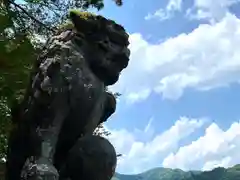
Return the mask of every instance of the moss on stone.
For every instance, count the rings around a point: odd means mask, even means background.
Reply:
[[[72,14],[79,16],[80,19],[87,20],[96,20],[97,15],[94,14],[89,12],[77,10],[78,9],[71,9],[73,10],[69,10],[69,15],[71,18],[71,13]],[[61,32],[68,30],[70,30],[75,29],[75,25],[74,24],[71,20],[71,19],[70,17],[69,20],[66,21],[61,24],[57,27],[58,31],[58,33]]]
[[[67,30],[74,29],[74,24],[70,21],[69,20],[63,23],[58,26],[58,32],[62,32]]]
[[[94,19],[92,20],[96,19],[96,16],[98,16],[94,14],[89,12],[77,10],[78,9],[73,9],[69,11],[70,17],[71,15],[71,13],[80,16],[78,17],[85,20]]]

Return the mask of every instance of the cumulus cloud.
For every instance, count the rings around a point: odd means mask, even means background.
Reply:
[[[161,8],[157,10],[153,13],[148,13],[148,14],[145,18],[145,20],[157,19],[161,21],[163,21],[169,19],[173,17],[175,11],[180,11],[182,6],[182,0],[169,0],[169,1],[167,5],[164,9]]]
[[[153,129],[151,125],[152,119],[149,122],[146,127],[142,131],[138,130],[132,131],[128,131],[124,129],[117,130],[115,129],[110,129],[111,134],[109,137],[110,140],[116,148],[117,152],[124,155],[120,158],[118,164],[117,171],[121,173],[139,173],[153,167],[160,166],[161,164],[161,160],[171,152],[177,150],[179,142],[195,132],[195,130],[201,127],[206,121],[206,119],[190,119],[186,117],[182,117],[176,121],[174,125],[165,131],[152,137],[153,133]]]
[[[187,10],[187,16],[191,19],[202,19],[207,20],[213,23],[217,21],[219,21],[226,16],[229,12],[229,7],[233,6],[235,4],[240,2],[239,0],[198,0],[194,0],[194,6],[191,8]]]
[[[170,38],[161,43],[155,44],[148,43],[139,33],[131,34],[130,39],[131,58],[128,68],[125,69],[120,78],[118,83],[111,88],[112,90],[120,92],[130,102],[137,102],[145,99],[153,92],[158,93],[164,98],[173,99],[177,99],[183,95],[185,88],[193,88],[197,90],[204,91],[218,87],[227,86],[232,83],[238,83],[240,78],[240,48],[239,44],[240,40],[240,21],[234,14],[227,14],[222,20],[214,24],[202,24],[191,32],[187,34],[183,33],[175,37]]]
[[[194,169],[210,170],[217,167],[229,167],[239,163],[240,156],[239,152],[240,146],[240,122],[234,122],[229,129],[225,131],[218,126],[217,124],[213,123],[205,130],[205,134],[194,141],[190,144],[179,148],[179,149],[176,153],[172,153],[167,156],[163,161],[163,167],[180,168],[185,170]]]
[[[153,135],[152,133],[151,120],[143,131],[129,131],[125,129],[107,129],[111,131],[109,139],[115,147],[118,153],[124,154],[119,159],[117,168],[117,172],[127,174],[133,174],[142,172],[155,167],[178,168],[185,170],[211,170],[217,167],[223,167],[227,168],[239,163],[240,156],[239,152],[240,146],[240,121],[236,122],[233,122],[229,129],[223,130],[215,123],[209,124],[207,119],[203,118],[197,119],[192,119],[185,117],[181,117],[173,126],[161,133]],[[204,134],[193,141],[185,144],[180,147],[180,142],[184,140],[194,133],[197,129],[205,127],[208,124]],[[144,135],[149,137],[145,140]],[[151,136],[149,136],[150,132]]]
[[[156,11],[152,14],[153,13],[148,13],[147,16],[144,17],[145,20],[158,19],[159,21],[163,21],[168,19],[171,18],[171,14],[167,12],[163,9],[159,9]]]

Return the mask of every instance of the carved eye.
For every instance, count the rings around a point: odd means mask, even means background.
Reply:
[[[109,34],[109,39],[113,42],[122,46],[126,46],[129,45],[128,38],[124,35],[118,34],[120,33],[113,32]]]
[[[108,45],[108,42],[106,41],[102,41],[104,42],[99,42],[98,45],[101,50],[105,52],[108,52],[109,51],[107,43]]]

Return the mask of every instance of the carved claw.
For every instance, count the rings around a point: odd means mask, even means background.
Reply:
[[[100,120],[100,123],[106,122],[109,117],[115,112],[116,108],[116,99],[112,93],[106,92],[106,98],[104,110],[103,114]]]
[[[57,180],[59,179],[59,175],[57,170],[47,158],[41,157],[36,160],[34,160],[36,159],[32,157],[28,159],[27,160],[23,168],[21,176],[21,180]]]

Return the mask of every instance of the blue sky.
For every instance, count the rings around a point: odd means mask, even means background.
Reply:
[[[119,99],[117,111],[106,124],[106,128],[113,132],[109,138],[116,148],[118,152],[123,154],[118,163],[117,172],[130,174],[137,173],[156,167],[180,168],[184,170],[195,169],[208,170],[218,166],[228,167],[240,162],[240,113],[239,109],[240,101],[240,88],[239,84],[240,74],[240,22],[238,10],[240,6],[239,0],[167,0],[158,1],[154,0],[142,1],[134,0],[124,1],[123,7],[117,7],[111,0],[106,0],[106,7],[99,13],[122,24],[130,35],[130,42],[131,56],[128,68],[124,70],[118,83],[111,88],[112,91],[117,91],[123,94]]]

